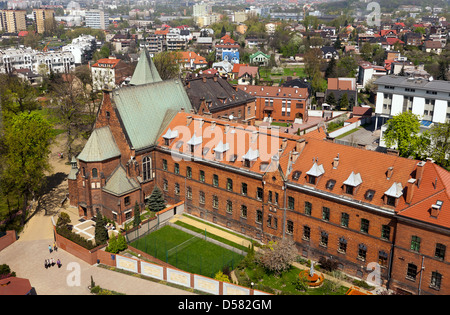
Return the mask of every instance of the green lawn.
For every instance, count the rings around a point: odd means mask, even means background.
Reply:
[[[175,228],[166,226],[130,244],[134,247],[170,264],[175,267],[188,272],[202,275],[213,278],[217,272],[222,270],[224,266],[229,266],[232,270],[243,258],[243,256],[233,252],[200,238],[195,238],[191,235]],[[178,249],[173,248],[179,245]]]

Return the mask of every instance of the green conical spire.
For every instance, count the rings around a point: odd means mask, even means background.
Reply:
[[[162,80],[146,48],[144,48],[141,54],[135,70],[131,79],[130,85],[140,85],[150,83],[158,82],[162,81]]]

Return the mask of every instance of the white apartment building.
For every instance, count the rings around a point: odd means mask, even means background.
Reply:
[[[62,51],[68,51],[72,53],[74,57],[75,64],[82,64],[92,59],[92,56],[96,48],[96,37],[89,35],[81,35],[80,37],[74,38],[70,44],[62,47]]]
[[[57,52],[53,51],[47,52],[42,52],[34,50],[30,48],[7,48],[9,49],[0,50],[0,73],[12,73],[14,69],[29,69],[36,74],[49,73],[52,71],[56,73],[62,73],[69,72],[75,69],[75,60],[73,54],[68,51],[61,51]]]
[[[374,82],[378,87],[376,99],[376,107],[375,111],[376,123],[376,128],[387,120],[398,114],[409,111],[419,116],[423,124],[430,123],[445,123],[450,117],[450,81],[427,79],[420,77],[408,77],[391,75],[387,75],[379,78]]]
[[[108,28],[109,24],[109,15],[103,11],[102,10],[94,9],[95,10],[90,10],[86,11],[85,18],[86,27],[89,27],[95,29],[102,29],[104,30]]]

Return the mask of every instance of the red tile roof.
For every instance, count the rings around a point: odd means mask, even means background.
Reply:
[[[107,65],[106,67],[112,68],[115,68],[118,64],[120,61],[120,59],[102,58],[104,59],[100,59],[91,67],[104,67]]]

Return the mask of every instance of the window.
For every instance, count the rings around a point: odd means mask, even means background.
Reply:
[[[242,183],[241,186],[241,191],[242,195],[246,196],[247,194],[247,185],[246,183]]]
[[[219,180],[218,175],[214,174],[213,177],[213,186],[217,187],[219,184]]]
[[[371,201],[373,199],[375,192],[374,190],[367,190],[365,194],[365,199]]]
[[[205,193],[202,191],[200,191],[199,194],[199,203],[201,204],[205,204]]]
[[[436,245],[435,253],[435,257],[439,259],[444,260],[445,257],[446,247],[445,245],[438,243]]]
[[[311,215],[312,209],[312,204],[309,202],[305,202],[305,214],[307,215]]]
[[[396,198],[391,196],[387,196],[386,204],[390,206],[396,206]]]
[[[367,248],[364,244],[359,244],[358,249],[358,254],[357,258],[364,261],[366,260]]]
[[[227,200],[226,208],[226,212],[231,214],[233,210],[232,203],[232,201],[231,200]]]
[[[279,195],[276,191],[275,194],[275,199],[274,203],[277,204],[278,204]]]
[[[294,210],[295,204],[295,200],[294,198],[289,196],[288,199],[288,209],[293,210]]]
[[[163,189],[164,191],[168,191],[168,181],[165,179],[163,179]]]
[[[361,224],[360,231],[364,233],[368,233],[369,229],[369,220],[365,219],[361,219]]]
[[[268,198],[268,202],[271,203],[272,203],[272,199],[273,195],[272,197],[272,191],[269,191]]]
[[[340,239],[339,237],[338,252],[342,253],[346,253],[347,245],[347,241],[346,239],[341,237]]]
[[[346,194],[353,195],[354,189],[354,187],[349,185],[345,185],[346,193]]]
[[[256,215],[257,213],[256,218],[256,223],[257,223],[261,224],[263,220],[263,214],[261,210],[257,210]]]
[[[175,183],[175,186],[174,191],[175,195],[179,195],[180,193],[180,187],[179,183]]]
[[[125,206],[130,205],[130,197],[128,196],[124,198],[124,204]]]
[[[320,238],[319,245],[324,247],[328,247],[328,233],[324,231],[322,231],[321,234]]]
[[[186,169],[186,177],[190,179],[191,177],[192,179],[192,168],[188,166]]]
[[[274,229],[277,229],[277,218],[272,215],[269,214],[267,221],[267,226]]]
[[[328,181],[326,185],[326,188],[331,191],[334,188],[336,181],[331,179],[329,180]]]
[[[192,198],[192,189],[191,187],[187,187],[186,190],[186,198],[189,200],[193,199]]]
[[[145,181],[150,180],[152,176],[151,171],[151,158],[147,156],[143,158],[143,163],[142,161],[143,169],[143,180]]]
[[[327,207],[323,207],[322,212],[322,219],[326,221],[329,221],[330,217],[330,209]]]
[[[382,225],[381,234],[381,238],[388,240],[389,240],[390,236],[390,230],[391,230],[390,226],[386,225]]]
[[[241,205],[241,212],[240,216],[243,218],[247,218],[247,206],[245,205]]]
[[[379,251],[379,255],[378,262],[381,267],[387,267],[388,261],[388,255],[387,253],[383,251]]]
[[[310,240],[310,233],[311,231],[309,226],[304,226],[303,231],[302,239],[303,238],[305,240]]]
[[[291,235],[293,235],[294,231],[294,225],[293,221],[289,220],[287,220],[287,233]]]
[[[176,163],[174,165],[174,172],[175,174],[179,174],[179,165],[180,164]]]
[[[214,195],[213,194],[212,202],[212,206],[214,209],[218,209],[219,207],[219,200],[218,196]]]
[[[435,271],[433,271],[431,277],[430,287],[431,287],[435,289],[439,290],[441,286],[442,276],[439,272]]]
[[[232,191],[233,189],[233,183],[232,179],[228,178],[227,181],[227,190]]]
[[[350,226],[349,225],[349,214],[347,213],[341,213],[341,226],[346,227]]]
[[[406,277],[407,279],[415,281],[416,280],[417,270],[417,266],[411,263],[409,263],[407,269],[407,273]]]
[[[257,196],[256,196],[258,200],[263,200],[263,189],[261,187],[257,187]]]
[[[199,178],[200,182],[205,182],[205,172],[202,170],[200,170],[200,173]]]
[[[420,250],[420,245],[421,241],[420,237],[416,236],[412,236],[411,239],[411,245],[410,249],[416,252],[419,252]]]
[[[316,183],[316,176],[310,175],[308,177],[308,183],[311,184],[315,185]]]
[[[162,160],[163,170],[167,170],[167,160],[165,159]]]
[[[93,178],[97,178],[98,176],[98,172],[96,168],[93,168],[92,171],[92,176]]]

